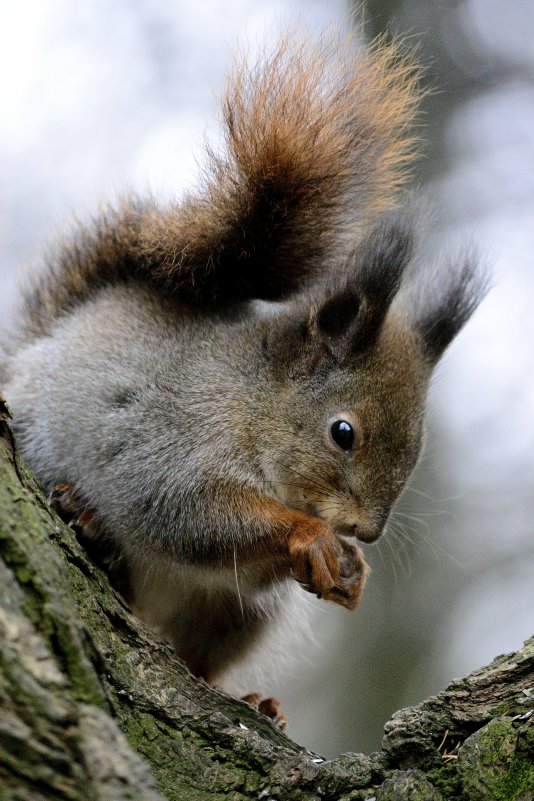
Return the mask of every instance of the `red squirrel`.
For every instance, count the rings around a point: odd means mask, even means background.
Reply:
[[[435,364],[484,295],[485,277],[471,255],[415,267],[416,222],[402,193],[415,146],[411,128],[420,98],[417,69],[396,43],[379,43],[363,48],[325,38],[316,44],[286,36],[254,65],[236,64],[222,102],[224,147],[210,150],[199,190],[178,202],[129,199],[77,229],[50,253],[28,287],[2,364],[3,384],[22,453],[63,512],[70,513],[84,540],[139,615],[169,639],[194,675],[224,684],[224,673],[284,616],[285,600],[300,586],[320,598],[354,610],[358,603],[369,571],[358,544],[377,541],[421,451],[426,390]]]

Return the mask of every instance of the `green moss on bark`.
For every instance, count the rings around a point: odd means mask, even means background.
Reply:
[[[517,727],[519,722],[507,717],[494,719],[464,742],[458,752],[458,772],[461,777],[465,797],[473,801],[483,801],[488,798],[497,801],[518,801],[529,798],[534,798],[534,742],[532,715],[523,726]]]

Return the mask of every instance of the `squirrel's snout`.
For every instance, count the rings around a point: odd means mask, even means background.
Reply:
[[[366,543],[373,543],[377,541],[382,534],[384,530],[384,526],[376,527],[363,527],[357,524],[354,528],[354,536],[360,541]]]
[[[358,519],[354,521],[354,536],[363,543],[375,543],[384,533],[391,509],[390,506],[383,506],[368,510],[360,515]]]
[[[356,538],[360,541],[366,543],[373,543],[379,539],[384,530],[384,525],[382,524],[377,525],[372,523],[367,523],[362,521],[356,523],[343,525],[338,523],[335,527],[336,531],[343,536]]]
[[[365,509],[352,498],[341,502],[336,498],[328,498],[325,504],[308,502],[298,508],[313,516],[318,516],[324,520],[340,535],[346,537],[354,537],[364,543],[374,543],[380,538],[384,531],[389,515],[389,509]]]

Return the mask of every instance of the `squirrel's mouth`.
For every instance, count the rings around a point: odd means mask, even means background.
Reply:
[[[384,528],[368,527],[364,527],[359,524],[351,525],[338,524],[336,525],[332,524],[332,527],[340,536],[350,538],[355,538],[362,543],[371,544],[377,541],[381,537],[384,532]]]
[[[354,512],[349,517],[341,508],[335,509],[331,501],[322,508],[321,502],[303,497],[292,499],[287,505],[312,517],[318,518],[329,524],[336,533],[343,537],[356,538],[359,542],[370,544],[376,542],[383,534],[385,526],[382,518],[378,523],[373,519],[366,520],[361,513]]]
[[[377,541],[381,537],[386,527],[381,519],[378,524],[374,519],[367,520],[360,514],[354,515],[347,519],[343,518],[341,514],[324,513],[319,506],[311,503],[305,511],[308,514],[318,517],[328,523],[336,533],[343,537],[354,538],[363,543],[371,544]]]
[[[381,537],[384,532],[384,527],[380,528],[370,529],[364,529],[362,530],[358,527],[354,527],[353,534],[359,541],[367,544],[371,544],[377,541]]]

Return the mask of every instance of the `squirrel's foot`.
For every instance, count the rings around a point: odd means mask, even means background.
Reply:
[[[355,609],[358,604],[369,572],[369,568],[359,547],[342,539],[320,521],[310,520],[310,523],[299,523],[293,526],[289,539],[289,547],[292,577],[306,590],[317,595],[317,597],[332,601],[345,607],[350,610]]]
[[[245,695],[241,699],[252,706],[273,721],[277,727],[284,731],[287,726],[287,717],[281,708],[280,701],[274,697],[262,698],[261,694],[257,692]]]
[[[48,499],[51,506],[63,521],[81,535],[84,539],[93,540],[99,535],[99,527],[95,513],[87,509],[76,493],[74,486],[68,483],[61,483],[55,485],[49,494]]]

